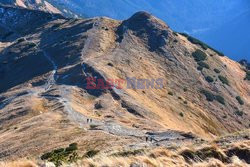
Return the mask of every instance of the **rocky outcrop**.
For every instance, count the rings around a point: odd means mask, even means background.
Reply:
[[[168,34],[168,30],[167,32],[168,27],[165,25],[160,23],[160,21],[149,14],[145,12],[139,12],[135,14],[132,17],[127,20],[123,21],[123,23],[118,27],[117,32],[118,36],[119,36],[117,40],[119,42],[121,42],[124,37],[125,34],[130,30],[135,35],[142,40],[144,40],[146,44],[149,48],[149,51],[160,51],[162,46],[166,45],[167,44]]]

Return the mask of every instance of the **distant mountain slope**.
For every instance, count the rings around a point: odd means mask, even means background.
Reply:
[[[0,3],[8,5],[17,6],[25,8],[37,10],[41,10],[54,13],[61,13],[58,9],[46,1],[44,0],[1,0]]]
[[[81,1],[75,0],[59,0],[58,2],[67,4],[67,6],[73,9],[78,13],[81,12],[85,12],[86,15],[90,17],[99,16],[106,16],[117,19],[125,19],[134,13],[138,11],[145,10],[159,17],[170,24],[177,31],[181,31],[185,30],[191,32],[196,29],[201,29],[215,27],[224,23],[235,17],[240,13],[245,11],[249,9],[250,5],[247,0],[241,0],[237,1],[231,0],[223,0],[219,1],[213,0],[208,1],[198,0],[192,0],[188,1],[184,0],[175,1],[171,0],[157,0],[153,1],[143,0],[139,1],[127,0],[94,0],[96,1],[88,0]]]
[[[72,13],[70,10],[70,8],[65,8],[61,5],[57,3],[53,3],[58,1],[42,0],[1,0],[0,3],[1,4],[15,6],[23,8],[31,9],[35,10],[39,10],[51,13],[54,13],[61,14],[68,17],[77,17],[79,16],[75,13]]]

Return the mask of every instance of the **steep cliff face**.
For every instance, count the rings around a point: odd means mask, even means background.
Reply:
[[[143,139],[148,136],[152,137],[158,146],[168,146],[173,143],[182,144],[191,139],[209,139],[232,132],[249,128],[250,112],[250,88],[249,81],[245,79],[245,67],[225,56],[221,56],[213,49],[204,47],[200,44],[194,44],[183,35],[174,32],[163,22],[157,18],[145,12],[138,12],[126,21],[117,21],[105,17],[89,19],[66,19],[58,15],[1,6],[0,26],[4,28],[11,27],[14,33],[9,35],[4,31],[0,31],[1,42],[11,42],[0,52],[0,74],[1,78],[0,87],[0,149],[0,159],[31,155],[36,156],[53,149],[75,141],[79,143],[83,151],[93,148],[101,150],[117,149],[127,147],[153,147]],[[16,12],[24,12],[16,17]],[[115,86],[108,86],[111,81]],[[11,15],[11,20],[5,18]],[[18,142],[22,138],[22,143]]]

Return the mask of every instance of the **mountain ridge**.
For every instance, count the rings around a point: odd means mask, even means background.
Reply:
[[[75,18],[80,17],[96,17],[105,16],[121,20],[125,19],[137,11],[144,10],[150,12],[168,23],[175,31],[184,32],[196,37],[197,38],[204,41],[218,50],[220,50],[228,55],[235,60],[248,59],[248,53],[249,54],[246,43],[249,39],[248,35],[244,35],[244,39],[239,42],[234,42],[243,35],[239,32],[247,32],[249,25],[247,21],[248,17],[240,16],[243,12],[249,11],[250,5],[247,0],[233,1],[234,0],[217,2],[217,1],[204,2],[199,0],[193,0],[189,2],[183,1],[178,2],[172,1],[166,1],[166,0],[154,2],[146,1],[139,2],[119,0],[121,1],[111,1],[107,2],[103,0],[90,1],[86,0],[84,2],[72,0],[64,0],[54,1],[56,0],[39,1],[23,0],[17,0],[25,4],[29,4],[25,7],[32,9],[36,9],[53,12],[56,11],[67,17],[71,17]],[[243,30],[236,33],[237,36],[229,32],[235,31],[236,27],[232,27],[229,25],[233,24],[236,18]],[[15,1],[9,1],[8,4],[14,4]],[[230,35],[231,39],[223,41],[224,38],[229,38]],[[233,45],[238,51],[232,50]],[[25,6],[18,3],[16,3],[18,6]],[[225,28],[230,30],[224,31]],[[49,6],[45,4],[51,4]],[[246,26],[246,29],[242,28]]]

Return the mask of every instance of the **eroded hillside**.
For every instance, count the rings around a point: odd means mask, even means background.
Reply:
[[[192,42],[184,35],[172,31],[164,22],[145,12],[138,12],[126,21],[118,21],[103,17],[88,19],[67,19],[60,16],[45,13],[7,7],[2,6],[0,12],[0,25],[1,30],[0,77],[0,159],[10,159],[20,157],[36,157],[56,148],[64,147],[71,143],[77,142],[81,151],[95,149],[105,152],[122,149],[138,149],[158,146],[169,147],[173,145],[179,146],[188,145],[194,141],[209,140],[219,136],[249,128],[250,124],[250,89],[249,80],[244,79],[246,74],[245,67],[225,56],[219,55],[217,51]],[[88,78],[99,79],[105,83],[110,79],[114,79],[124,81],[128,78],[136,78],[136,88],[127,88],[127,82],[121,83],[122,89],[117,88],[117,85],[108,89],[88,89]],[[163,87],[147,87],[145,79],[160,79]],[[138,88],[138,82],[145,86]],[[145,138],[150,138],[151,142],[146,141]],[[19,12],[23,14],[14,15]]]
[[[13,7],[17,7],[23,9],[37,10],[46,12],[56,14],[61,14],[67,17],[79,17],[80,15],[79,13],[79,15],[74,12],[71,11],[71,9],[58,1],[50,0],[1,0],[0,4],[12,6]]]

